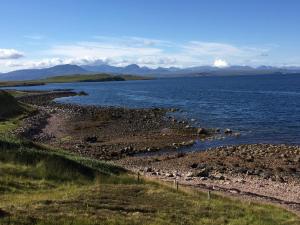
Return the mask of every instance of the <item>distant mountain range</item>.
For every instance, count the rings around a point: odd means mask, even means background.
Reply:
[[[18,70],[6,73],[4,73],[0,74],[0,80],[5,80],[9,81],[18,80],[34,80],[61,75],[85,74],[89,73],[91,73],[76,65],[59,65],[53,67],[41,69],[32,69]]]
[[[135,64],[133,64],[123,67],[112,66],[106,64],[94,66],[88,65],[83,66],[71,65],[65,64],[43,69],[31,69],[19,70],[6,73],[0,73],[0,80],[12,81],[17,80],[36,80],[51,77],[62,75],[105,73],[119,75],[129,74],[132,75],[138,75],[154,77],[165,77],[188,76],[219,76],[242,75],[256,75],[279,74],[287,74],[300,73],[300,67],[280,67],[262,66],[254,68],[247,66],[233,66],[221,68],[210,66],[204,66],[185,68],[178,68],[174,67],[166,68],[159,67],[155,69],[145,67],[141,67]]]

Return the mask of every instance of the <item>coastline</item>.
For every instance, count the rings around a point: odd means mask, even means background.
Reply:
[[[205,139],[213,136],[215,131],[204,129],[199,133],[199,128],[192,128],[187,121],[178,121],[171,117],[166,116],[170,109],[133,109],[106,107],[82,106],[56,103],[51,100],[60,97],[66,97],[78,94],[73,91],[42,93],[20,97],[19,100],[34,105],[40,109],[38,113],[26,119],[22,127],[16,131],[17,134],[37,142],[62,148],[80,155],[98,159],[111,160],[116,164],[134,172],[143,174],[149,177],[166,181],[179,181],[181,185],[207,190],[211,190],[244,199],[250,198],[255,200],[279,204],[295,212],[299,215],[300,211],[300,181],[299,170],[300,158],[298,159],[300,152],[300,146],[272,145],[243,145],[210,149],[206,151],[186,153],[177,153],[175,150],[181,147],[192,145],[197,138]],[[134,154],[146,152],[155,152],[162,149],[173,149],[173,153],[161,155],[138,156]],[[269,162],[276,160],[275,166]]]
[[[154,108],[146,109],[135,109],[112,107],[82,106],[73,104],[64,104],[53,102],[52,100],[59,97],[64,97],[77,95],[77,93],[72,91],[55,91],[53,92],[44,92],[26,95],[18,98],[19,101],[36,106],[40,112],[35,115],[26,119],[20,129],[16,130],[16,134],[32,140],[59,147],[87,156],[99,159],[112,160],[139,153],[159,151],[163,149],[175,150],[181,147],[187,147],[193,145],[196,139],[203,139],[211,138],[218,132],[213,129],[200,128],[191,126],[188,121],[178,120],[168,114],[177,110],[175,109]]]
[[[227,147],[212,148],[205,151],[192,152],[184,154],[172,153],[166,155],[141,157],[137,156],[123,159],[116,161],[116,164],[149,177],[171,182],[177,181],[181,185],[203,190],[209,190],[244,199],[252,199],[264,202],[278,204],[295,212],[300,215],[300,178],[299,174],[300,146],[275,145],[267,144],[252,144]]]

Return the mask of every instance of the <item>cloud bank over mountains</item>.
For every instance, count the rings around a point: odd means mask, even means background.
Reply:
[[[136,64],[152,68],[161,67],[181,67],[179,68],[207,65],[212,65],[218,67],[225,67],[229,65],[250,65],[252,66],[266,64],[270,64],[267,59],[271,49],[267,47],[247,46],[241,46],[225,43],[198,41],[187,41],[183,43],[179,43],[163,40],[135,37],[122,37],[118,38],[114,37],[94,36],[88,41],[71,42],[69,43],[49,44],[44,46],[40,49],[29,52],[27,58],[22,51],[11,49],[0,49],[0,71],[10,71],[18,69],[37,68],[44,68],[62,64],[91,65],[96,65],[107,64],[115,66],[125,66],[131,64]],[[41,42],[41,36],[27,36],[27,38]]]

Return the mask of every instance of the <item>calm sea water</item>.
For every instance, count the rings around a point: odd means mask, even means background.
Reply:
[[[28,87],[20,87],[19,89],[39,90],[65,88],[71,88],[77,91],[86,91],[90,96],[77,96],[58,99],[57,101],[61,102],[74,103],[86,105],[99,105],[129,107],[137,108],[144,107],[173,107],[182,109],[178,116],[189,119],[195,118],[198,126],[217,128],[229,128],[236,132],[241,132],[241,137],[230,137],[223,140],[219,140],[203,142],[198,143],[194,148],[204,148],[221,145],[248,143],[275,143],[300,144],[300,75],[286,76],[282,75],[274,76],[254,76],[220,77],[176,78],[142,81],[87,83],[52,84],[44,86]]]

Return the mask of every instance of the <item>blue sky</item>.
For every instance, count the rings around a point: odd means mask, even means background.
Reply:
[[[41,68],[65,63],[84,64],[95,64],[106,63],[120,66],[135,63],[143,66],[156,67],[161,66],[166,67],[173,66],[184,67],[206,65],[226,66],[231,65],[249,65],[300,66],[300,28],[300,1],[294,0],[253,0],[249,1],[233,0],[104,0],[54,0],[48,1],[28,0],[24,1],[16,0],[2,0],[0,4],[0,72],[26,68]]]

